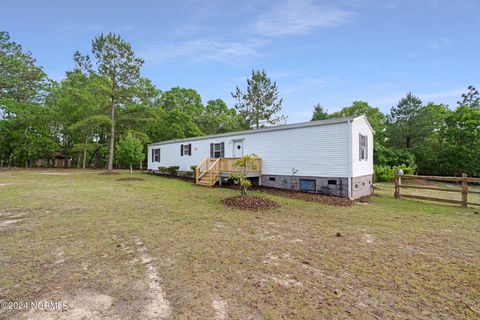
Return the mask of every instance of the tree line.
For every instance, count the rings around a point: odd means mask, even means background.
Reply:
[[[99,35],[92,40],[90,54],[73,53],[73,69],[66,71],[65,78],[58,82],[48,78],[31,53],[24,51],[21,45],[11,40],[8,32],[0,32],[0,166],[35,166],[39,159],[50,161],[56,153],[63,155],[71,167],[97,167],[112,170],[114,166],[131,166],[133,161],[138,164],[144,159],[146,143],[228,132],[285,123],[287,118],[281,114],[282,101],[276,83],[272,81],[264,70],[253,70],[244,90],[238,87],[231,93],[236,102],[234,107],[228,107],[222,99],[212,99],[203,104],[201,96],[194,89],[177,87],[162,91],[142,74],[143,60],[136,55],[131,45],[118,35],[113,33]],[[330,113],[320,104],[314,106],[312,120],[349,116],[366,115],[375,131],[374,158],[377,173],[391,174],[394,168],[399,167],[422,174],[443,175],[457,175],[464,173],[477,177],[480,172],[480,94],[471,85],[453,110],[444,104],[424,103],[410,92],[387,114],[363,101],[357,101],[339,111]]]
[[[39,159],[51,159],[55,153],[65,156],[70,167],[105,167],[111,172],[114,165],[131,165],[134,160],[140,162],[144,157],[146,143],[234,131],[275,124],[285,121],[284,117],[275,115],[281,110],[281,101],[278,97],[278,89],[263,70],[253,71],[246,92],[237,87],[232,95],[237,101],[235,108],[229,108],[222,99],[211,99],[204,105],[198,92],[192,89],[177,87],[161,92],[150,80],[142,76],[141,69],[144,61],[136,55],[130,44],[116,34],[102,34],[93,39],[90,56],[76,51],[73,56],[74,67],[66,72],[65,78],[59,82],[49,79],[30,52],[25,52],[19,44],[12,41],[7,32],[0,32],[0,166],[34,166]]]
[[[402,168],[410,173],[414,172],[425,175],[437,175],[458,176],[464,173],[473,176],[480,176],[480,94],[475,87],[469,86],[453,110],[447,104],[423,103],[419,97],[409,93],[399,101],[397,105],[392,107],[388,114],[382,113],[378,108],[374,107],[363,101],[356,101],[336,112],[329,113],[327,109],[318,103],[314,108],[312,120],[316,120],[346,116],[366,115],[375,131],[374,154],[375,171],[381,180],[391,180],[395,168]]]

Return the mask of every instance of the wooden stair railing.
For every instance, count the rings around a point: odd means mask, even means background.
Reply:
[[[231,173],[238,172],[238,168],[233,165],[238,158],[232,157],[228,158],[223,157],[221,158],[206,158],[201,161],[196,168],[195,173],[195,177],[196,183],[201,185],[212,186],[219,181],[220,175],[222,173]],[[261,174],[262,168],[262,163],[261,159],[257,159],[254,168],[255,169],[250,172],[254,173]]]
[[[206,158],[197,166],[196,171],[196,183],[204,185],[213,186],[218,180],[220,175],[221,169],[221,158]]]
[[[208,169],[208,163],[210,158],[205,158],[197,165],[195,174],[196,182],[197,184],[199,181],[207,171]]]

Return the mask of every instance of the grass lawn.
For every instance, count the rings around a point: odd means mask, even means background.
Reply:
[[[0,172],[0,301],[64,301],[69,308],[62,312],[25,312],[10,310],[0,311],[0,318],[43,319],[46,315],[55,319],[88,318],[127,319],[131,318],[216,319],[478,319],[480,315],[480,218],[479,210],[393,198],[392,186],[384,185],[371,204],[359,204],[349,207],[336,207],[266,194],[254,193],[277,201],[282,207],[265,212],[245,212],[224,207],[219,200],[236,194],[234,190],[200,187],[185,181],[136,173],[143,181],[115,181],[130,174],[104,176],[97,171],[65,170]]]

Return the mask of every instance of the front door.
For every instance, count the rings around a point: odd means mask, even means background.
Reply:
[[[233,141],[233,156],[236,157],[242,157],[244,155],[243,152],[243,140]]]

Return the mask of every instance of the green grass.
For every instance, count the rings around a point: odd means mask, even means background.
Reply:
[[[0,229],[0,300],[17,301],[73,296],[82,289],[113,296],[118,315],[133,316],[141,309],[149,291],[145,265],[140,262],[135,246],[135,237],[140,238],[151,256],[166,298],[170,302],[173,319],[209,319],[215,316],[212,300],[220,299],[226,303],[226,312],[231,319],[412,318],[478,319],[480,307],[480,215],[477,209],[459,207],[394,198],[391,186],[384,185],[371,204],[358,204],[351,207],[335,207],[259,193],[280,203],[280,208],[265,212],[245,212],[224,207],[219,200],[236,194],[234,190],[200,187],[185,181],[134,173],[145,181],[116,181],[121,176],[104,176],[95,171],[61,170],[52,172],[66,175],[46,175],[40,171],[0,172],[0,212],[27,214],[13,227]]]

